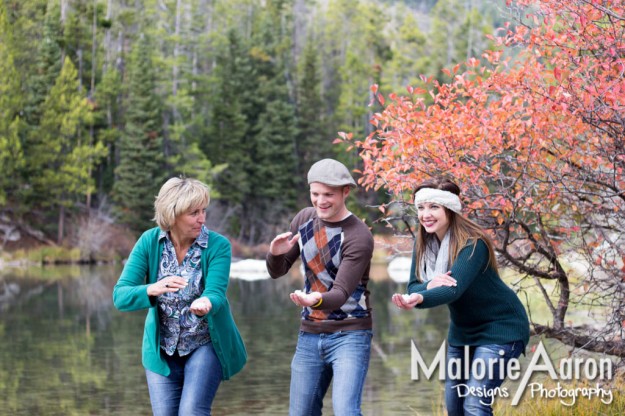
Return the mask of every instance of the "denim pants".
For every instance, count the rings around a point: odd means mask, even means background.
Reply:
[[[512,343],[502,344],[493,344],[469,347],[469,374],[464,374],[465,364],[465,347],[448,346],[447,359],[448,366],[451,359],[455,359],[456,364],[460,361],[460,365],[453,367],[460,369],[462,377],[458,379],[452,379],[448,373],[445,385],[445,399],[448,416],[476,416],[493,415],[492,404],[501,395],[498,388],[502,385],[504,378],[500,377],[500,367],[505,368],[509,360],[520,356],[524,347],[520,340]]]
[[[300,331],[296,351],[291,366],[290,405],[289,416],[314,416],[322,414],[323,399],[332,381],[332,403],[335,416],[344,416],[361,415],[360,409],[362,392],[369,364],[371,346],[372,330],[351,330],[334,333],[314,334]]]
[[[170,375],[166,377],[146,369],[146,374],[151,404],[154,416],[167,416],[210,415],[212,403],[222,378],[222,368],[211,342],[199,347],[188,355],[181,357],[176,352],[172,357],[161,352],[165,357],[170,369]]]

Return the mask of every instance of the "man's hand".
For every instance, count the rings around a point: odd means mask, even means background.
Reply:
[[[308,294],[300,290],[296,290],[296,291],[290,294],[290,299],[297,305],[303,307],[308,307],[316,304],[321,300],[322,296],[320,292],[312,292]]]
[[[270,244],[269,251],[272,255],[279,255],[287,253],[297,243],[299,239],[299,234],[294,235],[290,232],[286,232],[278,235],[272,240]]]

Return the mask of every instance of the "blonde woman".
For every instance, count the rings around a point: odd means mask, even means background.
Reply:
[[[209,203],[209,188],[200,181],[186,178],[171,178],[161,188],[155,202],[155,221],[158,226],[145,232],[138,240],[131,253],[113,292],[114,305],[121,311],[147,310],[143,339],[142,360],[145,369],[153,414],[158,416],[181,415],[210,415],[212,403],[221,380],[226,380],[241,370],[247,359],[245,348],[232,316],[226,295],[231,261],[231,247],[227,238],[205,228],[205,211]]]
[[[414,202],[417,210],[419,223],[413,256],[413,266],[406,294],[394,294],[391,301],[400,309],[427,308],[445,304],[449,307],[451,321],[448,334],[448,347],[447,360],[454,360],[462,371],[458,377],[447,374],[445,393],[446,406],[449,415],[492,415],[492,403],[504,379],[500,370],[511,359],[516,358],[524,351],[529,339],[529,321],[525,310],[517,296],[499,277],[492,241],[479,226],[461,214],[462,206],[459,196],[460,190],[456,184],[443,177],[422,184],[415,189]],[[481,372],[483,368],[493,370]],[[465,364],[466,356],[470,362]]]

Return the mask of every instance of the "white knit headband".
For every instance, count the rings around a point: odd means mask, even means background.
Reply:
[[[422,188],[415,194],[414,201],[415,206],[423,202],[435,203],[443,206],[457,213],[461,213],[462,207],[461,201],[457,195],[448,191],[430,188]]]

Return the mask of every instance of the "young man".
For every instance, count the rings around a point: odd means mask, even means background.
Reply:
[[[321,415],[324,395],[333,379],[332,399],[334,414],[338,416],[360,415],[361,397],[369,362],[372,333],[372,317],[367,286],[373,249],[373,238],[367,226],[347,209],[345,202],[351,190],[356,184],[346,167],[334,159],[323,159],[312,166],[308,173],[312,206],[301,210],[291,222],[290,231],[276,236],[271,243],[266,261],[270,275],[275,278],[285,275],[300,256],[305,272],[304,291],[297,290],[289,295],[294,304],[302,307],[302,317],[297,346],[291,367],[290,416]]]

